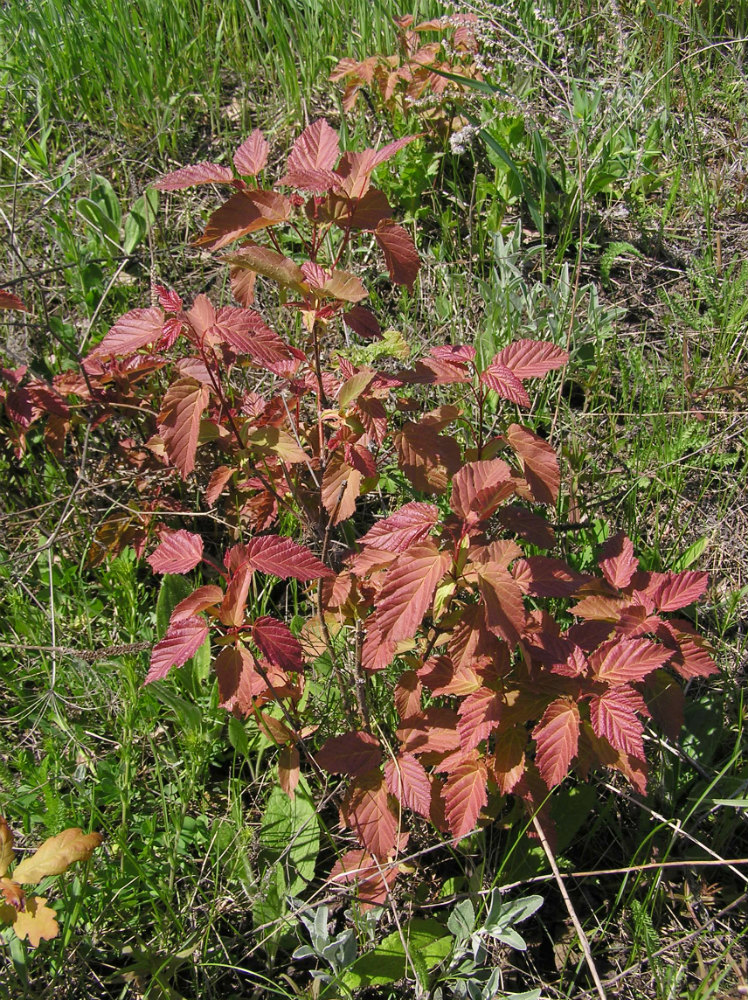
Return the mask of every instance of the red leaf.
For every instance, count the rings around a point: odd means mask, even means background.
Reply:
[[[497,512],[497,517],[501,524],[509,530],[514,532],[530,543],[540,548],[552,548],[555,543],[555,535],[552,527],[544,517],[534,513],[519,505],[514,504],[503,508]]]
[[[443,754],[452,753],[460,749],[459,735],[457,731],[458,715],[450,709],[432,706],[417,716],[412,716],[407,720],[403,721],[397,731],[397,737],[401,742],[404,751],[420,754],[432,753]]]
[[[330,873],[329,881],[338,885],[354,882],[362,910],[384,904],[390,893],[390,887],[396,879],[401,869],[399,865],[384,865],[377,863],[370,853],[364,850],[354,850],[347,853],[337,861]]]
[[[381,164],[387,161],[403,148],[413,141],[421,137],[420,135],[414,135],[401,138],[375,150],[373,150],[372,165],[371,169],[374,169]],[[369,152],[366,149],[364,153]]]
[[[341,813],[347,825],[354,830],[363,846],[379,859],[385,859],[395,847],[397,842],[398,825],[397,818],[390,804],[390,799],[382,774],[376,769],[365,775],[357,777],[351,786],[341,807]]]
[[[531,378],[541,377],[550,371],[564,366],[569,361],[569,356],[566,351],[550,343],[528,339],[512,342],[501,350],[492,360],[491,365],[498,364],[508,369],[520,380]]]
[[[8,393],[5,400],[5,409],[11,420],[26,430],[38,416],[38,409],[34,404],[27,387],[20,387]]]
[[[192,617],[175,622],[171,622],[163,639],[156,644],[152,652],[150,667],[144,683],[163,679],[172,667],[182,665],[194,655],[204,642],[208,635],[208,627],[203,618]]]
[[[590,719],[593,730],[598,737],[604,737],[616,749],[638,758],[644,758],[644,752],[642,739],[643,727],[635,712],[646,710],[642,697],[631,688],[624,686],[609,689],[601,696],[595,696],[590,701]]]
[[[155,189],[163,191],[171,191],[184,189],[193,186],[209,183],[234,183],[234,178],[232,172],[228,167],[206,162],[202,162],[181,168],[168,174],[156,181],[153,185]]]
[[[708,583],[709,574],[705,572],[688,571],[680,573],[666,572],[652,596],[657,609],[664,612],[676,610],[687,606],[700,598],[705,591]]]
[[[233,162],[238,173],[247,176],[253,176],[263,170],[267,162],[269,150],[269,146],[262,133],[259,129],[255,129],[250,135],[236,150],[233,157]]]
[[[454,438],[439,434],[436,427],[422,420],[418,423],[408,421],[404,424],[401,432],[395,435],[395,443],[397,447],[400,467],[416,489],[428,493],[442,493],[446,490],[451,477],[456,474],[462,463],[459,445]]]
[[[339,190],[349,198],[362,198],[368,189],[372,172],[376,167],[389,159],[418,136],[408,136],[393,142],[379,149],[370,148],[357,152],[346,152],[339,163],[336,172],[342,179]]]
[[[0,310],[25,311],[29,311],[28,308],[18,296],[4,289],[0,289]]]
[[[381,339],[381,327],[375,315],[369,309],[358,305],[342,315],[343,322],[356,334],[364,339]]]
[[[184,378],[176,381],[168,389],[163,398],[158,420],[158,428],[169,459],[185,480],[194,468],[201,416],[208,402],[209,392],[207,386],[191,378]]]
[[[570,608],[570,612],[579,617],[587,619],[611,622],[617,622],[620,618],[622,611],[630,605],[630,597],[618,597],[612,598],[594,594],[582,599]]]
[[[321,496],[323,505],[329,516],[334,526],[354,515],[362,481],[362,472],[348,464],[340,453],[336,451],[326,465],[322,480]]]
[[[471,345],[463,344],[459,345],[444,344],[431,348],[429,355],[435,358],[460,363],[466,365],[474,360],[476,356],[476,349]]]
[[[218,681],[219,705],[229,711],[237,711],[244,715],[248,715],[252,711],[255,699],[264,693],[267,689],[266,683],[255,669],[252,657],[244,647],[224,646],[213,664]]]
[[[399,379],[406,384],[425,384],[430,385],[465,384],[469,383],[471,379],[465,364],[437,357],[428,357],[417,361],[413,371],[401,370],[398,374]]]
[[[549,789],[560,783],[568,772],[570,763],[577,753],[580,721],[577,704],[562,698],[551,703],[532,733],[536,743],[535,761],[542,777]]]
[[[478,567],[478,584],[484,606],[486,626],[491,631],[499,635],[513,646],[518,643],[525,625],[526,617],[521,590],[509,572],[500,568],[493,563]]]
[[[222,340],[237,354],[248,354],[255,363],[272,371],[274,366],[294,357],[292,350],[274,331],[267,326],[260,315],[253,310],[224,307],[218,311],[216,322],[221,333]]]
[[[497,392],[501,396],[518,405],[526,407],[530,407],[530,399],[519,378],[508,368],[501,364],[494,362],[480,374],[480,382]]]
[[[225,625],[230,627],[243,625],[246,602],[253,571],[251,564],[246,560],[232,569],[225,595],[221,604],[219,615],[220,621]]]
[[[170,622],[176,622],[194,616],[199,612],[215,607],[220,604],[223,598],[223,590],[217,585],[205,585],[198,588],[191,594],[176,605],[171,615]]]
[[[562,560],[541,556],[533,556],[518,560],[513,567],[513,575],[524,592],[538,597],[569,597],[589,578],[576,572]]]
[[[468,462],[453,478],[452,483],[451,508],[463,519],[467,519],[472,511],[480,518],[484,518],[505,498],[514,491],[514,484],[511,479],[511,471],[508,465],[500,459],[485,461]]]
[[[395,706],[400,719],[404,720],[421,712],[421,700],[422,686],[418,674],[412,670],[407,670],[402,673],[395,688],[394,695]]]
[[[342,735],[328,739],[314,758],[322,769],[330,773],[344,774],[353,777],[364,775],[378,768],[381,762],[382,756],[379,741],[367,732],[349,732]]]
[[[684,679],[700,676],[705,677],[718,673],[719,669],[709,654],[710,651],[705,639],[695,633],[689,623],[676,619],[672,621],[661,621],[656,634],[670,650],[675,650],[669,663]]]
[[[604,577],[611,586],[621,589],[628,587],[634,574],[638,569],[638,561],[634,555],[633,544],[625,534],[621,532],[607,540],[602,548],[598,562]]]
[[[420,259],[412,238],[404,228],[389,220],[385,220],[379,224],[374,232],[377,240],[383,252],[391,280],[395,283],[405,285],[411,291],[420,268]]]
[[[382,634],[385,638],[395,641],[412,638],[416,633],[431,602],[438,584],[448,569],[450,562],[449,554],[438,551],[432,543],[424,542],[409,549],[400,555],[388,570],[377,610],[378,623]]]
[[[162,536],[160,543],[147,560],[155,573],[165,573],[180,574],[189,572],[202,560],[203,548],[203,541],[202,537],[182,529]]]
[[[174,291],[160,284],[154,284],[152,290],[156,293],[159,304],[165,312],[178,313],[182,311],[183,305],[181,297]]]
[[[589,656],[589,662],[594,675],[612,685],[618,685],[633,681],[643,680],[646,676],[664,665],[672,657],[672,652],[651,640],[642,638],[620,640],[616,639],[605,642]]]
[[[375,523],[371,529],[359,540],[360,544],[391,552],[404,552],[413,545],[426,540],[431,530],[439,519],[439,509],[431,504],[414,501],[406,504],[393,514]]]
[[[505,433],[509,444],[522,461],[524,474],[534,498],[540,503],[555,504],[558,495],[560,484],[560,471],[555,451],[544,441],[528,429],[512,423]]]
[[[365,194],[351,197],[342,192],[337,194],[330,195],[320,208],[318,217],[325,221],[331,221],[343,229],[358,229],[373,230],[384,220],[391,218],[393,211],[384,193],[376,188],[370,188]]]
[[[233,475],[236,469],[225,466],[219,466],[212,472],[207,486],[204,493],[205,504],[209,507],[214,506],[218,498]]]
[[[365,623],[366,633],[362,650],[362,667],[369,672],[376,672],[384,669],[392,662],[396,649],[397,643],[390,639],[385,639],[382,635],[376,613],[367,618]]]
[[[365,478],[375,478],[377,475],[377,467],[373,456],[370,450],[362,444],[357,443],[345,445],[345,452],[346,462],[357,471]]]
[[[434,695],[454,695],[461,697],[470,694],[481,687],[482,682],[477,672],[472,668],[473,660],[468,661],[464,660],[456,667],[449,656],[439,656],[426,661],[419,671],[419,677]],[[477,643],[473,643],[473,649]]]
[[[162,335],[164,323],[164,315],[161,309],[155,307],[147,309],[134,309],[120,317],[97,346],[89,354],[86,360],[119,355],[128,355],[147,345],[156,342]]]
[[[251,539],[246,546],[246,554],[254,569],[285,579],[291,577],[304,582],[334,575],[319,559],[303,546],[289,539],[274,535],[267,535]]]
[[[449,828],[454,837],[462,838],[473,830],[481,810],[487,803],[487,773],[485,763],[476,755],[471,759],[466,760],[451,772],[446,781],[442,793],[442,797],[445,803],[445,813]]]
[[[319,119],[306,128],[296,141],[287,160],[286,173],[280,180],[280,184],[315,192],[323,192],[331,189],[339,183],[340,178],[332,172],[340,154],[338,135],[329,125],[325,119]]]
[[[300,672],[303,668],[303,657],[301,645],[286,624],[269,616],[262,616],[253,622],[251,628],[252,640],[271,664],[287,671]]]
[[[426,771],[417,759],[412,754],[404,753],[395,759],[390,758],[385,765],[385,778],[388,790],[400,803],[403,808],[407,808],[425,817],[429,816],[431,800],[431,785]]]
[[[260,190],[243,190],[237,192],[216,211],[210,217],[203,234],[195,241],[195,245],[206,246],[214,250],[220,249],[241,237],[278,224],[285,221],[290,217],[292,208],[289,200],[279,192]]]
[[[483,687],[467,696],[460,705],[458,712],[460,719],[457,728],[462,748],[466,751],[474,749],[481,742],[499,725],[505,702],[501,694],[488,688]]]

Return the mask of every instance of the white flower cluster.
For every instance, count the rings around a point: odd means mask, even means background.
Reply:
[[[455,155],[460,155],[464,153],[468,146],[472,144],[473,137],[477,134],[478,128],[468,123],[458,131],[450,135],[449,140],[451,152]]]

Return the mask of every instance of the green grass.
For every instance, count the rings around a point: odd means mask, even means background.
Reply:
[[[237,127],[242,133],[258,123],[268,127],[262,109],[269,103],[283,108],[282,115],[296,118],[313,112],[315,105],[330,103],[328,77],[337,57],[353,53],[355,44],[374,44],[381,49],[393,44],[392,5],[385,0],[347,2],[314,0],[280,0],[269,5],[252,0],[201,3],[183,0],[150,0],[134,5],[122,0],[45,0],[37,4],[13,0],[0,11],[0,67],[9,83],[2,110],[17,136],[37,133],[52,125],[56,144],[64,148],[83,124],[98,134],[103,128],[113,141],[133,148],[184,151],[198,138],[217,137]]]
[[[475,341],[485,360],[515,336],[539,336],[569,347],[573,358],[560,388],[538,392],[530,418],[563,447],[562,546],[588,565],[604,535],[625,528],[646,568],[710,569],[714,580],[698,624],[715,643],[723,678],[689,685],[686,731],[678,747],[651,732],[652,788],[645,803],[602,778],[554,794],[558,861],[606,979],[629,967],[629,985],[612,981],[608,995],[719,998],[738,985],[746,942],[734,903],[745,890],[745,867],[730,869],[720,859],[745,856],[746,747],[738,672],[748,653],[745,618],[748,520],[745,209],[745,52],[748,17],[741,3],[620,2],[593,7],[547,2],[540,20],[529,3],[483,6],[497,44],[491,83],[509,94],[474,91],[464,107],[495,141],[454,156],[446,139],[425,138],[405,149],[381,186],[418,234],[426,262],[416,294],[394,303],[384,291],[376,303],[417,353],[427,343]],[[197,663],[144,690],[148,652],[107,653],[120,644],[152,643],[157,634],[156,589],[151,572],[129,552],[95,567],[86,560],[92,533],[107,513],[133,496],[133,485],[110,475],[107,428],[93,430],[82,480],[82,436],[58,465],[33,433],[23,461],[3,437],[0,470],[6,485],[0,570],[0,808],[27,848],[70,825],[103,831],[106,842],[86,869],[51,881],[49,896],[59,907],[61,935],[34,952],[0,935],[0,1000],[22,996],[129,997],[309,996],[311,964],[289,956],[308,936],[281,897],[306,864],[294,847],[279,850],[266,833],[276,754],[250,724],[229,719]],[[123,310],[147,303],[152,272],[190,299],[215,281],[215,265],[186,247],[217,198],[209,189],[168,198],[126,253],[128,212],[158,172],[200,159],[227,161],[237,141],[259,124],[282,152],[301,120],[340,115],[339,97],[326,80],[338,57],[391,51],[395,5],[384,0],[280,0],[276,3],[94,0],[9,0],[0,13],[0,220],[9,238],[6,273],[36,312],[2,321],[8,363],[27,362],[42,378],[66,365]],[[477,896],[495,884],[518,883],[517,893],[541,892],[547,899],[529,933],[529,958],[511,951],[503,988],[570,997],[591,986],[543,854],[517,811],[456,847],[434,851],[423,829],[409,843],[413,865],[394,904],[399,921],[422,906],[447,918],[453,894]],[[319,815],[319,855],[309,886],[294,889],[311,911],[326,898],[325,875],[341,848],[331,799]],[[418,117],[392,120],[363,106],[341,126],[353,147],[419,128]],[[321,662],[309,697],[325,733],[343,714]],[[394,929],[390,910],[375,931],[355,923],[359,952]],[[415,979],[381,996],[414,996]],[[426,17],[443,9],[434,1],[413,12]],[[573,872],[614,869],[614,874],[576,878]],[[713,867],[688,867],[693,858],[713,860]],[[348,926],[341,906],[334,931]]]

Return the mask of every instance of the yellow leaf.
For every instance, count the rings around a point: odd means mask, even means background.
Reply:
[[[16,934],[20,939],[27,937],[32,948],[36,948],[42,939],[50,940],[57,936],[59,929],[54,910],[46,905],[46,898],[38,897],[28,897],[25,910],[17,914],[13,927]]]
[[[13,840],[13,835],[5,819],[0,816],[0,877],[6,876],[9,865],[14,861]]]
[[[344,411],[350,403],[354,402],[362,392],[364,392],[375,376],[375,372],[367,368],[363,368],[346,381],[340,390],[338,401],[340,410]]]
[[[298,445],[290,434],[278,428],[267,425],[253,432],[247,436],[247,447],[255,449],[261,453],[271,453],[276,455],[285,462],[292,463],[299,463],[308,461],[308,456]]]
[[[44,877],[62,873],[74,862],[89,859],[94,849],[100,845],[103,838],[99,833],[84,834],[80,828],[70,828],[44,842],[34,855],[25,859],[14,869],[13,876],[14,880],[26,884],[38,884]]]

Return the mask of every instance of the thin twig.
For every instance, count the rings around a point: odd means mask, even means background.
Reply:
[[[94,650],[83,650],[71,647],[52,645],[21,645],[5,642],[0,642],[0,649],[6,649],[18,652],[48,652],[54,655],[69,656],[90,663],[109,658],[148,650],[152,648],[153,642],[141,642],[101,647]]]
[[[547,858],[568,913],[577,933],[578,939],[598,993],[600,1000],[608,1000],[593,958],[589,942],[571,900],[555,860],[555,858],[542,826],[536,816],[533,816],[532,822]]]

